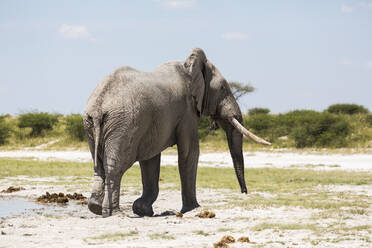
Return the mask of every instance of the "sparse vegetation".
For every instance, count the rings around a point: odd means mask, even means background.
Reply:
[[[159,239],[172,240],[176,238],[174,236],[167,233],[153,233],[155,234],[151,234],[149,235],[150,239],[154,239],[152,240]]]
[[[369,172],[349,172],[340,170],[328,171],[320,171],[293,169],[256,168],[252,169],[245,169],[245,173],[250,176],[247,185],[251,191],[276,192],[281,192],[285,193],[298,191],[305,188],[313,188],[319,185],[363,185],[372,184],[372,174]],[[64,177],[68,176],[89,177],[93,176],[92,163],[74,162],[40,161],[0,158],[0,163],[1,167],[0,174],[0,178],[24,175],[43,177],[55,176]],[[238,192],[240,189],[234,171],[230,168],[198,167],[197,187],[208,188],[219,188],[232,189]],[[160,173],[160,179],[168,184],[173,184],[175,189],[180,186],[179,174],[177,166],[162,166]],[[124,175],[123,180],[123,184],[128,185],[140,186],[141,178],[139,165],[133,165]],[[296,197],[300,201],[302,197]]]
[[[202,230],[197,230],[192,232],[195,233],[193,234],[205,236],[209,236],[210,234]]]
[[[136,231],[132,231],[128,232],[119,232],[113,233],[101,234],[103,235],[89,237],[89,239],[100,240],[105,239],[103,240],[111,241],[115,241],[124,239],[128,237],[132,237],[138,235],[138,232]]]

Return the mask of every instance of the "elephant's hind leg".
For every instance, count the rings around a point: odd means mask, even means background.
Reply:
[[[152,207],[152,205],[157,198],[159,192],[159,188],[158,184],[159,180],[160,162],[160,153],[154,157],[148,160],[144,161],[140,161],[141,173],[142,177],[143,191],[142,196],[136,200],[133,204],[133,212],[140,216],[152,216],[154,213]]]
[[[122,176],[125,171],[129,166],[123,166],[120,162],[110,158],[106,158],[104,163],[105,171],[105,175],[104,196],[102,206],[102,217],[106,217],[110,216],[115,212],[119,212],[120,189],[120,185]]]

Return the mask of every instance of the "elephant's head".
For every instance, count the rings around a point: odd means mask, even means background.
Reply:
[[[242,115],[239,107],[226,80],[212,63],[208,61],[202,49],[198,48],[193,48],[190,55],[185,61],[184,65],[191,78],[191,83],[190,90],[195,103],[196,110],[199,115],[207,115],[212,117],[226,133],[229,147],[235,170],[241,189],[242,193],[247,193],[244,176],[244,162],[242,150],[242,140],[243,136],[247,137],[259,143],[266,145],[270,145],[270,143],[256,136],[247,130],[241,125],[242,120]]]

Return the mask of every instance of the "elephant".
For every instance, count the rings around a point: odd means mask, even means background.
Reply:
[[[143,189],[142,195],[133,204],[132,208],[134,213],[140,216],[150,216],[154,214],[152,205],[157,198],[159,191],[159,177],[161,152],[170,146],[177,145],[178,157],[178,166],[181,183],[182,205],[181,214],[199,207],[196,195],[196,181],[199,153],[198,120],[201,115],[210,116],[226,133],[229,148],[236,174],[242,193],[247,193],[244,175],[244,163],[242,151],[242,141],[243,135],[259,143],[266,145],[270,143],[256,136],[244,128],[242,124],[242,114],[227,82],[214,65],[207,58],[203,50],[199,48],[193,48],[185,61],[177,61],[164,63],[151,72],[144,72],[128,67],[121,67],[105,78],[98,84],[88,100],[83,116],[84,126],[94,166],[94,177],[91,196],[88,203],[89,210],[95,214],[107,217],[119,211],[120,185],[123,174],[138,160],[140,166]]]

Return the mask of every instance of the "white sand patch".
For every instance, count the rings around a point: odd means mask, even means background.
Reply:
[[[256,245],[262,247],[313,247],[312,240],[320,240],[319,247],[368,247],[369,243],[365,239],[372,230],[366,229],[359,231],[346,231],[349,240],[341,241],[321,241],[329,238],[336,240],[347,236],[333,231],[337,225],[343,225],[347,227],[358,227],[372,223],[371,214],[359,215],[351,215],[341,221],[338,217],[313,219],[312,216],[323,210],[316,209],[307,209],[299,207],[250,207],[245,209],[240,207],[232,207],[228,204],[229,200],[251,201],[250,194],[246,195],[231,190],[205,189],[197,189],[198,199],[203,208],[215,212],[216,217],[211,219],[202,219],[195,216],[202,208],[197,209],[186,214],[181,218],[174,216],[151,217],[138,218],[132,211],[132,202],[141,195],[140,189],[132,188],[124,188],[121,193],[120,202],[121,212],[117,215],[107,218],[102,218],[89,212],[86,205],[78,205],[73,202],[69,203],[70,207],[65,208],[57,207],[54,211],[49,208],[38,209],[32,214],[27,215],[21,214],[0,219],[0,247],[213,247],[213,243],[217,242],[225,235],[231,235],[237,239],[242,236],[246,236],[256,244],[234,243],[230,247],[252,247]],[[58,177],[50,177],[39,180],[37,185],[27,185],[27,182],[34,183],[36,178],[26,177],[17,177],[0,179],[0,185],[6,187],[17,181],[21,182],[25,190],[9,194],[0,194],[0,200],[6,197],[23,197],[33,201],[47,190],[51,193],[63,192],[65,193],[80,192],[89,197],[89,192],[84,190],[78,185],[51,185],[47,183],[63,180]],[[155,214],[159,214],[165,211],[178,211],[181,207],[181,194],[179,190],[161,190],[158,199],[153,205]],[[281,224],[305,224],[304,229],[280,228]],[[364,187],[352,186],[344,190],[352,189],[355,194],[366,191]],[[264,223],[273,224],[274,228],[265,228],[259,231],[253,228]],[[315,232],[305,226],[313,224],[320,228],[324,228],[323,232]],[[268,198],[275,197],[277,195],[262,192],[252,192]],[[319,188],[319,192],[326,190],[342,190],[342,188],[330,186],[329,188]],[[77,177],[68,177],[67,179],[77,179]],[[78,179],[89,179],[79,177]],[[279,227],[275,228],[276,223]]]
[[[333,170],[337,169],[346,170],[363,170],[372,171],[372,154],[321,154],[299,153],[273,152],[244,152],[245,166],[247,168],[261,168],[265,167],[284,168],[299,168],[319,170]],[[69,161],[88,162],[92,161],[90,152],[84,151],[0,151],[0,157],[18,158],[31,157],[38,160],[49,161]],[[213,153],[201,154],[199,158],[199,166],[225,167],[233,167],[231,158],[229,152],[223,152],[219,153]],[[177,165],[178,161],[178,155],[162,154],[161,159],[161,165]]]

